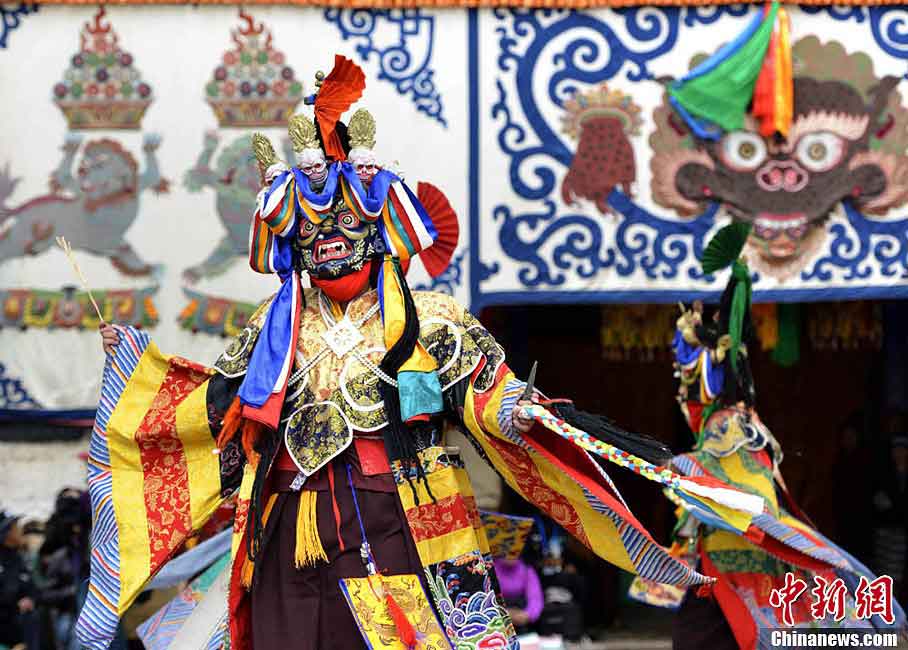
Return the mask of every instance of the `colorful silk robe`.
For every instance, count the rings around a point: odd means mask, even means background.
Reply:
[[[239,491],[234,530],[234,578],[231,584],[231,648],[242,650],[250,646],[239,620],[245,615],[244,592],[239,584],[253,475],[238,444],[231,443],[218,454],[214,441],[221,419],[246,369],[260,330],[266,302],[211,369],[162,354],[144,333],[128,329],[105,369],[102,395],[90,451],[90,489],[94,511],[91,587],[78,627],[81,642],[94,650],[106,648],[118,620],[152,576],[192,532],[200,527],[223,499]],[[467,429],[472,441],[510,486],[608,562],[655,581],[687,587],[708,580],[658,546],[624,504],[602,468],[582,450],[542,429],[524,437],[511,430],[511,411],[525,387],[504,364],[504,352],[479,322],[452,299],[439,293],[414,292],[421,328],[420,341],[435,360],[447,407],[445,415]],[[377,367],[384,353],[383,332],[374,291],[354,299],[342,315],[318,290],[307,290],[300,320],[299,344],[282,414],[281,436],[303,477],[312,475],[351,445],[355,432],[379,431],[387,424],[377,382],[382,380]],[[416,498],[400,468],[394,469],[401,499],[435,607],[447,636],[457,649],[516,647],[511,623],[497,595],[488,543],[464,468],[438,442],[421,455],[434,500],[421,482],[415,482]],[[363,338],[351,351],[339,356],[328,346],[327,333],[342,317],[353,324]]]
[[[692,477],[707,476],[739,489],[764,497],[764,512],[753,517],[750,524],[725,518],[706,508],[686,506],[678,529],[687,537],[684,544],[694,546],[702,573],[717,579],[713,592],[741,649],[772,648],[768,630],[787,627],[780,617],[781,610],[769,602],[772,590],[784,586],[785,574],[790,572],[806,582],[808,590],[793,604],[794,627],[905,628],[905,615],[895,602],[895,626],[888,626],[877,617],[865,621],[856,616],[854,593],[861,577],[874,578],[867,568],[812,527],[787,492],[778,467],[782,457],[781,447],[753,409],[727,408],[710,412],[723,383],[722,367],[713,363],[712,351],[687,342],[678,331],[674,346],[690,401],[681,405],[693,428],[701,426],[701,414],[707,415],[694,450],[674,458],[672,464],[678,472]],[[842,577],[848,588],[844,619],[836,622],[831,615],[816,621],[810,610],[815,576],[830,582]]]

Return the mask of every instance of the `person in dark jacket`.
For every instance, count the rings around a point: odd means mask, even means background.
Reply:
[[[902,603],[908,594],[908,571],[906,567],[908,563],[908,436],[898,433],[896,428],[890,440],[890,457],[887,469],[877,474],[877,486],[873,497],[874,517],[873,539],[874,547],[874,567],[879,573],[892,577],[894,582],[894,597]]]
[[[57,495],[54,511],[45,527],[45,540],[39,552],[42,570],[46,583],[41,590],[41,604],[51,612],[54,626],[57,648],[77,650],[78,644],[73,634],[77,605],[78,592],[83,581],[88,578],[88,540],[91,524],[89,507],[83,491],[73,488],[65,488]]]
[[[26,647],[30,650],[38,650],[37,646],[29,648],[30,632],[33,625],[36,598],[35,587],[27,564],[20,551],[23,541],[18,517],[0,510],[0,644],[12,647]]]

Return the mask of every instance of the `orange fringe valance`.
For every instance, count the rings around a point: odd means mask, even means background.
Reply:
[[[377,9],[398,8],[540,8],[553,9],[562,8],[577,9],[600,8],[618,8],[642,6],[706,6],[740,4],[726,0],[540,0],[245,0],[242,6],[271,5]],[[236,0],[114,0],[103,1],[93,0],[37,0],[36,4],[49,5],[237,5]],[[837,0],[836,4],[850,6],[891,5],[902,4],[904,0]],[[825,6],[830,4],[829,0],[801,0],[797,2],[782,1],[786,4],[792,4]]]
[[[809,340],[814,348],[820,350],[878,350],[882,348],[883,334],[882,308],[879,303],[856,301],[837,303],[823,303],[812,305],[807,312],[807,325]]]
[[[600,340],[603,358],[608,361],[663,362],[671,358],[671,345],[679,312],[678,305],[648,304],[644,305],[604,305],[601,310]],[[858,350],[875,351],[881,348],[883,336],[882,310],[880,304],[866,301],[833,303],[806,303],[802,305],[803,326],[806,330],[806,345],[815,350]],[[765,352],[772,352],[780,342],[779,307],[774,303],[760,303],[752,305],[752,317],[760,347]]]
[[[642,361],[646,362],[667,361],[671,358],[671,343],[674,335],[675,323],[680,313],[677,305],[653,304],[643,305],[606,305],[601,308],[602,322],[600,333],[603,358],[610,361]]]

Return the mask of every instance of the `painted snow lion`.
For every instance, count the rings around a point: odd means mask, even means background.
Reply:
[[[0,173],[0,262],[28,255],[38,255],[54,245],[57,236],[64,236],[74,248],[107,257],[118,270],[129,275],[145,275],[152,272],[153,267],[142,259],[123,237],[138,216],[141,191],[148,189],[158,192],[166,192],[169,184],[160,175],[155,153],[161,140],[151,134],[144,139],[145,169],[140,173],[136,158],[116,141],[108,138],[90,141],[82,148],[81,137],[69,135],[63,147],[64,157],[51,176],[50,193],[29,199],[17,207],[10,208],[5,205],[19,181],[10,175],[8,165]],[[74,176],[73,167],[80,147],[82,154]]]

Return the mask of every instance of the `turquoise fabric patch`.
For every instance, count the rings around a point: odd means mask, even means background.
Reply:
[[[404,422],[417,415],[438,413],[443,410],[443,404],[441,386],[436,372],[403,371],[398,373],[398,388],[400,397],[401,417]]]

